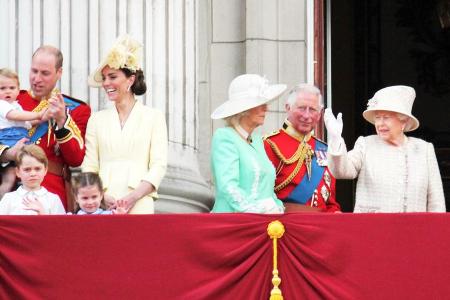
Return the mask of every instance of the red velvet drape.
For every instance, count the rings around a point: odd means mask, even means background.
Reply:
[[[298,299],[446,299],[450,293],[450,216],[446,214],[321,214],[300,213],[281,215],[229,214],[150,215],[146,216],[0,216],[0,299],[268,299],[272,285],[272,243],[267,234],[267,225],[276,218],[284,224],[286,232],[279,242],[278,267],[282,281],[280,286],[285,300]]]

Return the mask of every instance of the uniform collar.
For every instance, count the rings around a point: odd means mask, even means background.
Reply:
[[[311,132],[306,135],[304,135],[299,132],[295,129],[290,121],[286,119],[283,124],[283,130],[290,136],[296,139],[301,142],[304,141],[304,142],[308,142],[311,138],[313,134],[312,132]]]
[[[38,101],[42,101],[47,100],[56,95],[60,93],[59,89],[55,87],[50,93],[49,97],[43,97]],[[28,92],[34,100],[35,98],[34,92],[30,89],[29,91],[28,89]]]
[[[22,197],[28,194],[33,194],[39,197],[41,197],[47,194],[48,192],[46,188],[42,187],[39,190],[35,191],[30,191],[26,190],[23,186],[21,186],[17,189],[17,193]]]

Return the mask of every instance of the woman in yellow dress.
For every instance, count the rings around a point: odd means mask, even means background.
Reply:
[[[146,91],[146,85],[140,63],[141,44],[127,36],[120,37],[96,70],[90,76],[88,82],[90,86],[103,87],[108,97],[115,105],[111,108],[99,111],[93,114],[88,122],[86,134],[86,154],[82,166],[83,172],[95,172],[100,174],[105,191],[105,198],[112,207],[117,199],[125,201],[130,214],[148,214],[154,213],[154,200],[157,196],[157,189],[166,171],[167,159],[167,131],[165,119],[162,112],[145,105],[135,99],[135,95],[143,95]]]

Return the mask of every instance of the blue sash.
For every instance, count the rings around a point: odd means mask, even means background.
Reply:
[[[325,166],[320,166],[317,162],[317,155],[314,155],[312,159],[311,166],[311,178],[309,179],[306,173],[301,181],[288,196],[283,200],[287,202],[297,203],[304,204],[311,198],[315,190],[321,181],[325,170]],[[317,140],[316,141],[316,150],[321,151],[327,151],[327,145]]]
[[[39,124],[34,133],[31,137],[29,137],[31,142],[33,143],[46,134],[48,130],[48,122],[44,122]],[[71,99],[64,95],[63,94],[63,98],[66,105],[66,107],[70,112],[81,104]]]

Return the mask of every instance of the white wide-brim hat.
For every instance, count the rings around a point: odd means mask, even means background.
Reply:
[[[118,37],[114,44],[108,52],[97,68],[92,72],[88,78],[88,85],[92,87],[101,87],[103,80],[102,71],[104,67],[108,66],[114,69],[126,68],[134,72],[141,69],[142,48],[142,44],[130,36],[126,34]]]
[[[399,113],[409,117],[405,125],[404,132],[413,131],[419,127],[419,120],[411,114],[412,108],[416,95],[415,91],[412,87],[399,85],[400,86],[392,86],[381,89],[374,94],[373,98],[368,101],[367,108],[363,113],[363,117],[370,123],[374,124],[375,114],[376,111],[387,111]]]
[[[229,117],[267,103],[277,98],[286,90],[287,86],[284,84],[278,84],[270,85],[267,79],[257,74],[242,74],[231,81],[228,91],[228,100],[215,109],[211,116],[212,119],[221,119]]]

